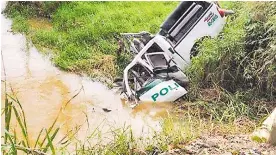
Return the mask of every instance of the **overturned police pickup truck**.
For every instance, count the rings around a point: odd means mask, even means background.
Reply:
[[[187,93],[185,88],[189,81],[183,70],[190,64],[190,60],[192,55],[191,51],[197,40],[204,37],[216,37],[222,30],[226,20],[226,16],[233,13],[233,11],[221,9],[218,4],[214,2],[194,1],[182,1],[179,5],[171,14],[161,26],[160,30],[155,36],[147,32],[135,33],[125,33],[121,34],[129,41],[130,50],[135,56],[131,63],[124,69],[123,78],[121,84],[123,93],[127,96],[129,100],[157,102],[170,102],[176,100]],[[119,82],[117,79],[115,82]]]

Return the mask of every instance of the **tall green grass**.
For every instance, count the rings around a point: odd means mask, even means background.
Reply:
[[[250,2],[240,2],[228,3],[224,2],[221,7],[232,9],[236,12],[233,16],[228,17],[226,26],[220,36],[214,39],[205,39],[199,47],[199,55],[192,59],[192,64],[188,70],[191,81],[189,96],[191,100],[206,100],[215,107],[217,103],[221,107],[211,113],[219,117],[224,116],[224,120],[232,120],[240,116],[248,116],[254,119],[259,119],[269,112],[275,106],[276,96],[276,78],[275,39],[276,35],[275,22],[275,2],[260,2],[256,3]],[[256,116],[254,111],[262,111],[260,115]]]
[[[170,117],[164,118],[161,122],[162,131],[155,131],[152,138],[146,137],[134,137],[131,126],[125,126],[118,128],[113,128],[111,125],[109,132],[107,132],[109,140],[108,143],[102,143],[102,138],[107,137],[100,131],[101,127],[96,127],[93,131],[89,132],[84,141],[77,138],[77,134],[80,130],[81,126],[72,129],[59,141],[56,140],[60,128],[55,126],[59,115],[59,113],[50,127],[41,129],[36,138],[35,143],[31,145],[29,141],[30,133],[28,133],[27,122],[22,105],[15,95],[13,96],[6,94],[4,112],[3,112],[5,119],[5,128],[4,143],[1,144],[2,152],[5,154],[19,154],[23,152],[27,154],[66,154],[70,153],[81,154],[134,154],[150,154],[159,153],[177,148],[182,148],[189,142],[197,138],[202,134],[226,134],[247,133],[252,131],[255,126],[255,122],[250,120],[242,119],[230,121],[228,125],[222,121],[217,120],[213,120],[215,112],[208,113],[211,109],[221,111],[213,107],[206,107],[209,106],[196,103],[181,105],[186,107],[177,107]],[[19,124],[19,131],[15,130],[11,124],[12,117],[14,117],[17,124]],[[75,145],[74,149],[68,149],[69,144],[71,146]],[[66,108],[66,105],[70,103],[70,99],[66,104],[60,108]],[[187,109],[183,111],[178,110],[183,108]],[[79,94],[78,93],[72,97],[72,99]],[[223,115],[222,118],[226,116],[228,115]],[[231,112],[227,114],[232,114]]]
[[[24,111],[21,104],[18,99],[7,94],[6,93],[5,98],[4,116],[5,118],[5,128],[4,143],[1,144],[2,152],[6,154],[15,154],[24,152],[28,154],[46,154],[50,147],[52,154],[55,154],[55,148],[52,143],[56,135],[59,130],[59,128],[53,128],[55,124],[55,121],[49,129],[41,129],[40,133],[39,133],[34,145],[35,146],[31,146],[29,138],[29,135],[27,126],[27,122]],[[12,117],[15,117],[16,123],[20,124],[19,125],[19,129],[21,130],[21,133],[17,133],[15,129],[11,127],[11,121]],[[45,134],[42,133],[45,131]],[[22,135],[23,136],[18,136],[18,135]]]

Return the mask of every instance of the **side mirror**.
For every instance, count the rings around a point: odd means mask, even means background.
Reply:
[[[170,64],[173,59],[172,56],[167,62],[167,64],[166,64],[169,69],[170,65]]]
[[[231,15],[235,13],[233,10],[224,10],[225,16]]]
[[[219,13],[221,16],[222,17],[223,17],[234,14],[235,12],[233,10],[229,10],[218,8],[217,8]]]

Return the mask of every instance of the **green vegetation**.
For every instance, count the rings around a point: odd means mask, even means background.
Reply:
[[[76,131],[70,132],[60,140],[56,136],[61,129],[55,125],[60,114],[61,114],[62,108],[50,127],[47,129],[43,129],[36,135],[31,135],[37,137],[34,143],[30,143],[30,142],[27,124],[28,120],[26,120],[24,111],[20,102],[14,94],[12,95],[5,94],[5,107],[2,113],[5,117],[5,135],[3,136],[4,142],[1,146],[2,152],[5,154],[19,154],[23,153],[36,155],[37,154],[43,155],[48,153],[55,154],[107,154],[105,155],[114,154],[150,154],[164,152],[164,151],[183,147],[185,144],[199,136],[203,133],[216,134],[227,134],[246,133],[253,130],[255,123],[247,121],[226,124],[213,121],[207,117],[201,118],[201,114],[196,111],[201,110],[194,104],[186,104],[185,108],[191,108],[180,113],[177,117],[171,115],[162,122],[162,131],[154,133],[153,138],[136,138],[133,136],[132,129],[128,126],[116,129],[110,128],[110,133],[113,133],[108,137],[112,140],[106,144],[101,144],[101,132],[96,129],[89,134],[84,141],[79,140],[76,134],[80,126],[77,127]],[[19,124],[18,131],[12,125],[11,119],[15,118],[17,124]],[[67,149],[68,146],[75,146],[73,152]],[[62,107],[64,110],[71,99]],[[97,143],[94,143],[96,139]]]
[[[3,108],[2,116],[4,113],[5,119],[4,140],[4,144],[1,144],[1,149],[4,154],[16,154],[21,151],[21,153],[23,152],[27,154],[46,154],[43,152],[45,152],[49,149],[51,149],[52,153],[55,154],[54,146],[53,145],[53,141],[59,129],[54,127],[56,120],[53,123],[49,129],[41,129],[40,133],[39,133],[34,145],[32,147],[29,141],[29,137],[27,125],[27,120],[25,119],[25,115],[24,111],[20,102],[17,98],[7,94],[5,94],[5,108]],[[11,126],[11,122],[12,118],[15,118],[17,123],[19,124],[19,128],[22,132],[17,132],[15,128]]]
[[[180,147],[204,133],[214,134],[221,133],[227,134],[246,133],[251,132],[257,124],[261,120],[269,113],[270,108],[275,107],[276,97],[276,16],[276,2],[221,2],[221,7],[235,10],[236,14],[228,18],[226,26],[220,36],[214,39],[205,39],[199,47],[199,55],[192,60],[192,64],[187,72],[191,80],[188,96],[175,107],[176,115],[163,120],[163,129],[160,133],[156,133],[155,138],[150,140],[142,140],[133,138],[131,128],[126,128],[116,130],[113,141],[106,145],[88,146],[81,143],[76,144],[76,153],[85,154],[138,154],[160,152]],[[130,56],[124,52],[120,57],[115,57],[118,49],[117,40],[120,32],[132,32],[147,31],[154,33],[158,31],[160,25],[166,17],[176,6],[178,2],[32,2],[9,2],[6,11],[7,15],[13,19],[12,29],[16,32],[25,33],[34,44],[43,51],[50,49],[54,63],[59,67],[65,70],[77,73],[85,73],[92,77],[104,77],[111,78],[120,73],[129,60]],[[25,120],[23,116],[16,115],[17,109],[13,108],[13,104],[6,100],[5,117],[6,125],[5,144],[1,147],[8,152],[14,153],[20,148],[24,148],[29,153],[33,153],[28,145],[27,129],[24,125]],[[43,140],[49,142],[39,146],[37,150],[43,152],[66,152],[66,151],[52,142],[58,129],[49,129]],[[13,110],[22,129],[25,139],[18,140],[16,134],[9,130],[9,121]],[[20,113],[24,114],[22,108]]]
[[[53,52],[53,62],[59,67],[65,70],[77,73],[85,73],[92,77],[106,77],[111,79],[122,71],[124,66],[129,62],[129,56],[125,53],[116,58],[116,53],[119,48],[118,43],[119,34],[125,32],[133,32],[148,31],[154,33],[158,31],[160,25],[171,11],[177,6],[178,2],[68,2],[64,3],[60,2],[9,2],[5,11],[9,17],[14,18],[13,30],[16,32],[22,32],[26,34],[39,49],[50,48]],[[151,9],[153,5],[155,9]],[[48,25],[46,29],[44,25]],[[32,22],[33,18],[36,20]]]
[[[190,93],[188,98],[192,101],[203,101],[211,106],[205,109],[214,115],[219,116],[218,120],[231,121],[240,116],[245,116],[257,120],[261,118],[275,106],[276,96],[276,61],[275,57],[276,53],[275,43],[276,31],[275,27],[276,20],[275,16],[276,2],[260,2],[256,3],[248,2],[243,2],[227,3],[223,3],[225,8],[231,8],[236,11],[234,16],[229,17],[223,32],[218,38],[204,40],[199,47],[199,55],[192,60],[192,64],[188,71],[191,82]]]
[[[276,69],[275,56],[276,52],[275,47],[275,39],[276,35],[275,22],[275,14],[276,4],[273,2],[247,3],[241,2],[237,2],[232,4],[236,11],[235,16],[229,18],[226,26],[221,36],[215,39],[204,40],[200,47],[200,55],[193,59],[190,69],[190,77],[192,77],[192,85],[196,93],[200,94],[199,89],[202,88],[219,88],[225,91],[233,94],[237,93],[242,94],[243,100],[253,101],[257,99],[264,99],[269,102],[276,99]]]

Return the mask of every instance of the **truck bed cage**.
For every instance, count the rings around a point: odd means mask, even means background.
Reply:
[[[161,26],[161,31],[158,33],[160,34],[167,37],[173,42],[176,44],[182,37],[190,29],[192,25],[194,25],[197,20],[198,22],[198,20],[209,7],[212,4],[200,1],[196,2],[188,1],[182,1],[178,6],[168,17],[165,21]]]

